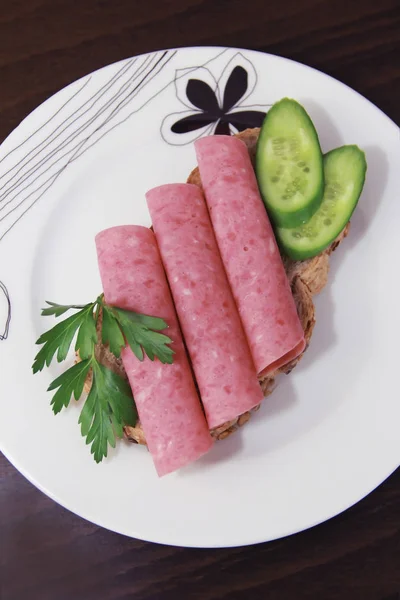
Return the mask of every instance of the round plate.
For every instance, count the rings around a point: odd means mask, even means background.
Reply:
[[[0,439],[3,452],[29,480],[56,501],[90,521],[126,535],[162,543],[202,547],[242,545],[271,540],[308,528],[341,512],[365,496],[395,470],[400,461],[398,373],[398,337],[400,329],[398,255],[400,145],[398,128],[376,107],[344,85],[310,68],[275,56],[229,48],[188,48],[147,54],[108,66],[68,86],[40,106],[10,135],[0,148],[0,324],[1,404]],[[49,382],[66,367],[56,364],[34,377],[31,370],[37,337],[53,323],[39,316],[45,300],[66,303],[86,303],[101,291],[93,236],[103,228],[126,223],[151,224],[143,195],[147,189],[167,182],[184,181],[196,162],[192,141],[199,136],[257,126],[270,105],[286,95],[304,104],[318,129],[323,152],[343,144],[357,144],[366,151],[368,166],[366,185],[352,223],[351,234],[332,259],[328,285],[316,301],[316,328],[309,350],[292,375],[282,377],[277,388],[246,427],[216,446],[208,455],[183,470],[159,480],[146,449],[122,441],[100,465],[95,464],[77,424],[81,403],[74,403],[55,418],[50,408]]]

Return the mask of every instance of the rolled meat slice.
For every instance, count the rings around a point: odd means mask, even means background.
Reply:
[[[258,375],[262,377],[274,371],[300,354],[305,346],[304,334],[272,228],[259,192],[256,179],[246,146],[240,139],[228,136],[209,136],[195,141],[195,147],[201,180],[220,252],[246,334]]]
[[[161,260],[153,232],[146,227],[126,225],[105,230],[96,235],[98,261],[106,303],[125,309],[163,318],[170,325],[166,332],[173,341],[171,347],[175,351],[173,364],[162,364],[157,358],[152,362],[147,356],[140,362],[127,345],[122,352],[122,359],[133,393],[139,416],[158,475],[165,475],[197,459],[210,449],[213,443],[195,386]]]
[[[221,259],[203,195],[198,187],[190,184],[169,184],[150,190],[146,195],[155,233],[189,354],[195,374],[208,423],[210,428],[218,426],[259,404],[263,398],[252,358]]]

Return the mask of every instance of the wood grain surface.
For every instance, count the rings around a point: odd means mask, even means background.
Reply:
[[[118,600],[223,599],[400,600],[400,471],[396,472],[380,487],[356,506],[332,520],[309,531],[275,542],[244,548],[213,550],[194,550],[155,545],[130,539],[104,530],[81,519],[57,505],[27,482],[4,458],[0,456],[0,569],[0,600]],[[400,6],[398,0],[145,0],[0,0],[0,142],[35,107],[55,92],[82,75],[125,57],[161,48],[191,45],[227,45],[251,48],[285,56],[320,69],[346,83],[374,102],[396,122],[400,123]],[[239,514],[238,520],[246,519],[246,514]]]

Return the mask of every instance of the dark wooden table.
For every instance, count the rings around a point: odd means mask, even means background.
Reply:
[[[366,499],[342,515],[316,528],[284,540],[247,548],[212,550],[193,550],[154,545],[122,537],[84,521],[58,506],[29,483],[1,456],[0,510],[1,600],[111,600],[134,598],[138,600],[174,600],[178,597],[202,599],[309,599],[394,600],[400,598],[400,470]],[[325,71],[354,88],[371,100],[399,124],[400,118],[400,8],[398,0],[145,0],[0,0],[0,141],[38,104],[76,78],[116,60],[160,48],[190,45],[227,45],[251,48],[286,56]]]

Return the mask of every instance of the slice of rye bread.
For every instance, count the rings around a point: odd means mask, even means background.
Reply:
[[[314,258],[301,261],[294,261],[284,256],[282,257],[305,335],[306,341],[306,350],[309,345],[315,323],[315,309],[313,301],[313,295],[317,294],[323,289],[327,282],[329,267],[329,256],[347,235],[349,231],[350,223],[348,223],[341,233],[328,248]],[[121,359],[117,359],[101,341],[101,317],[98,322],[98,337],[99,341],[96,347],[96,356],[101,363],[122,377],[127,378]],[[251,413],[257,411],[260,406],[256,406],[252,411],[244,413],[233,420],[227,422],[218,427],[211,430],[212,436],[219,440],[225,439],[250,419]],[[302,354],[266,377],[260,379],[260,384],[265,397],[271,394],[275,386],[275,379],[280,373],[289,374],[303,356],[305,349]],[[252,163],[254,164],[259,128],[245,130],[237,135],[247,146]],[[135,427],[124,427],[126,438],[132,442],[145,445],[146,441],[144,433],[139,420]],[[189,175],[187,182],[201,187],[201,180],[197,166]],[[85,393],[89,392],[92,380],[90,372],[85,383]]]

